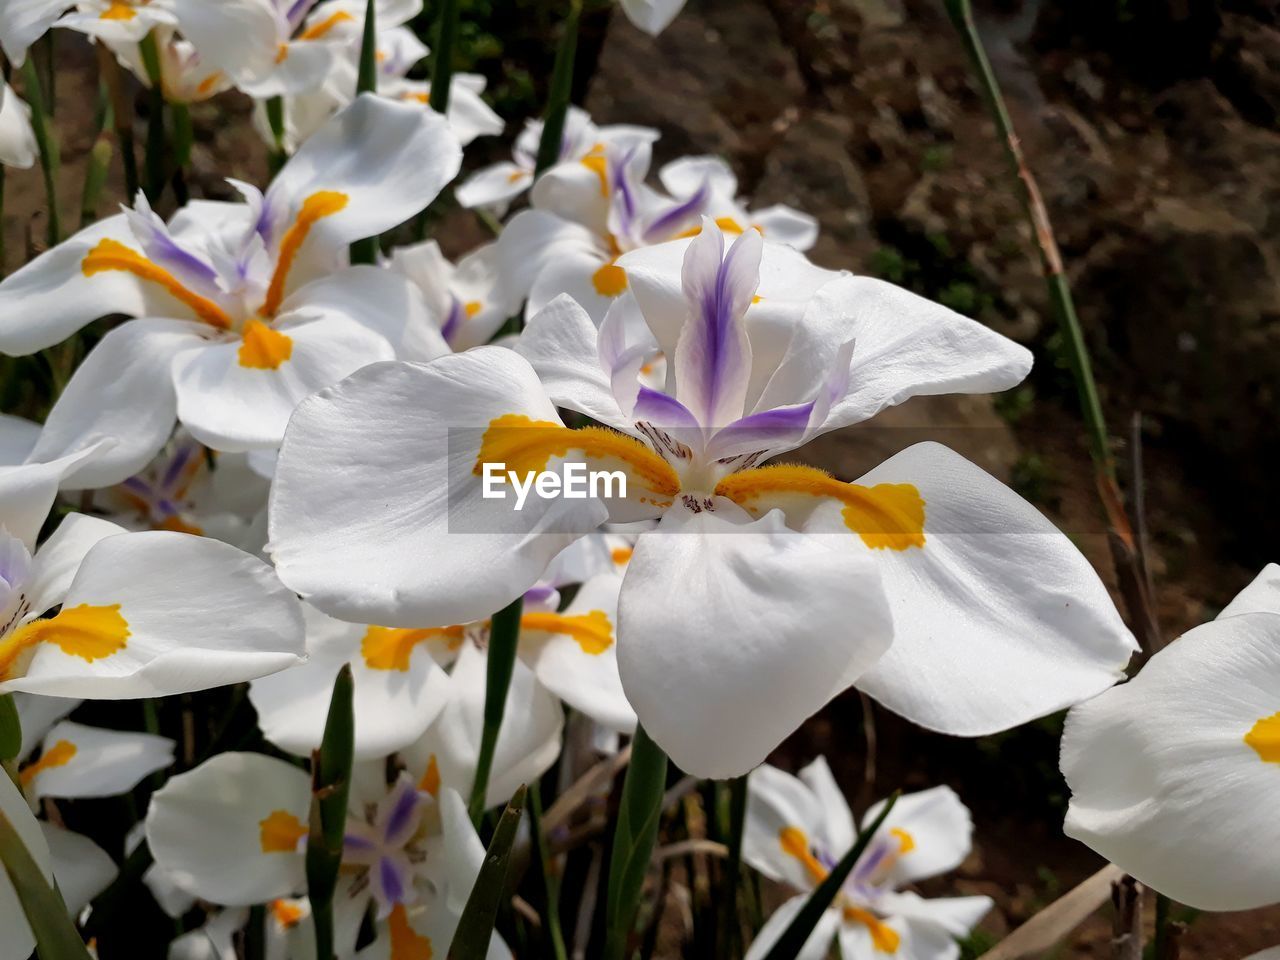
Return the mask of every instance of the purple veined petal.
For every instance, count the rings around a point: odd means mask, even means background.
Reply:
[[[559,596],[559,591],[552,585],[538,584],[526,591],[524,595],[524,603],[531,607],[543,607]]]
[[[130,227],[147,258],[171,273],[186,285],[194,287],[204,294],[216,293],[218,274],[212,265],[202,258],[184,248],[181,244],[170,236],[167,226],[153,211],[143,195],[139,193],[134,209],[124,208]]]
[[[750,347],[742,321],[758,287],[763,238],[753,229],[743,233],[724,256],[724,238],[720,228],[704,216],[701,232],[693,239],[685,255],[682,273],[683,292],[689,305],[689,317],[676,345],[675,370],[678,398],[691,410],[704,427],[718,427],[741,418],[751,371]]]
[[[343,862],[355,865],[372,865],[377,858],[379,848],[377,844],[370,838],[360,833],[349,830],[344,834],[343,851]]]
[[[134,476],[122,481],[120,485],[130,492],[150,502],[153,495],[152,486],[140,477]]]
[[[172,495],[175,489],[184,478],[183,473],[191,463],[193,457],[198,456],[198,446],[193,442],[183,442],[178,447],[165,469],[161,479],[161,486]]]
[[[420,806],[422,798],[415,785],[408,777],[401,777],[387,797],[379,806],[375,829],[381,832],[384,846],[394,848],[402,846],[410,839],[418,827],[420,819]]]
[[[689,198],[670,207],[647,225],[644,230],[643,238],[646,243],[652,244],[673,238],[676,234],[694,224],[703,213],[710,195],[710,182],[704,179],[701,185]]]
[[[707,445],[706,456],[712,460],[722,460],[749,453],[762,452],[767,456],[770,452],[793,448],[804,441],[814,419],[816,400],[805,403],[758,412],[742,418],[716,431]]]
[[[667,394],[642,385],[639,389],[635,405],[631,414],[636,423],[644,423],[661,428],[680,442],[695,449],[700,449],[703,444],[703,430],[694,415],[675,398]]]
[[[875,839],[855,866],[851,878],[852,883],[859,885],[866,885],[885,861],[894,848],[893,844],[882,836]]]
[[[278,0],[279,7],[283,7],[283,12],[291,33],[295,31],[301,24],[317,0]]]
[[[377,919],[386,919],[396,904],[407,903],[414,898],[411,868],[406,858],[400,854],[392,854],[380,858],[369,870],[370,892],[377,905]]]
[[[609,178],[613,188],[613,214],[611,226],[616,234],[629,238],[633,236],[635,225],[637,207],[634,188],[630,180],[630,165],[636,151],[635,146],[624,154],[620,160],[610,163]]]

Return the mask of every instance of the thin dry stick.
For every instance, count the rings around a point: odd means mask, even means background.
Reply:
[[[600,880],[604,850],[597,844],[592,853],[592,859],[589,865],[575,927],[573,953],[574,960],[586,960]]]
[[[1039,912],[984,955],[984,960],[1015,960],[1048,951],[1088,919],[1109,898],[1112,884],[1124,876],[1124,871],[1113,865],[1108,865]]]
[[[729,852],[727,846],[721,843],[704,839],[692,838],[667,845],[656,850],[653,859],[655,865],[660,863],[667,858],[692,854],[703,854],[719,858],[727,858]]]
[[[629,745],[616,754],[596,764],[571,785],[547,810],[542,822],[544,833],[549,835],[569,821],[576,810],[613,779],[630,761],[631,749]]]
[[[1111,897],[1114,908],[1112,948],[1114,960],[1142,960],[1144,943],[1142,900],[1142,888],[1134,878],[1126,875],[1112,883]]]
[[[1054,311],[1066,343],[1095,467],[1095,480],[1108,528],[1108,537],[1121,591],[1134,630],[1148,654],[1159,647],[1159,633],[1148,587],[1141,573],[1136,544],[1117,481],[1115,463],[1088,352],[1060,252],[1041,192],[1021,149],[1021,145],[996,78],[973,19],[970,0],[945,0],[946,9],[962,38],[986,97],[1003,145],[1020,184],[1023,201],[1032,226]]]
[[[874,702],[865,692],[858,690],[861,705],[865,746],[864,777],[863,787],[868,796],[872,795],[875,786],[877,767],[878,741],[877,730],[874,712]]]

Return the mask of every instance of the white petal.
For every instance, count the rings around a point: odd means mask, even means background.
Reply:
[[[33,548],[40,530],[55,500],[62,479],[81,465],[108,454],[115,444],[114,440],[103,439],[89,447],[49,462],[39,462],[17,466],[0,466],[0,527],[24,543],[28,549]]]
[[[382,336],[351,320],[326,314],[315,320],[280,318],[274,331],[291,339],[290,356],[274,368],[244,365],[240,359],[244,341],[213,343],[177,356],[173,364],[173,381],[177,391],[177,417],[197,440],[215,449],[236,452],[259,448],[274,448],[280,444],[290,417],[300,401],[370,363],[394,358],[393,348]]]
[[[761,230],[766,238],[775,242],[787,244],[800,251],[807,251],[814,245],[818,236],[818,224],[816,219],[810,215],[787,206],[780,204],[752,211],[750,215],[751,224]]]
[[[887,282],[865,277],[846,276],[835,281],[823,291],[831,312],[825,321],[838,335],[839,342],[856,341],[847,394],[833,405],[824,431],[866,420],[879,411],[911,397],[955,393],[990,393],[1017,385],[1031,369],[1032,357],[1028,350],[972,320]]]
[[[32,612],[42,613],[62,604],[86,553],[102,539],[125,532],[124,528],[105,520],[80,514],[69,514],[36,552],[27,596]]]
[[[54,345],[95,319],[117,313],[133,316],[189,318],[190,312],[156,285],[144,282],[124,271],[105,270],[86,277],[81,267],[86,255],[104,238],[121,242],[137,251],[125,214],[118,214],[93,224],[34,259],[0,282],[0,352],[22,356]]]
[[[492,165],[476,172],[455,189],[455,196],[461,206],[468,208],[491,207],[504,212],[506,204],[529,188],[533,180],[532,172],[507,161]]]
[[[782,936],[808,900],[806,896],[797,896],[783,903],[768,919],[747,951],[744,960],[763,960],[776,941]],[[796,960],[823,960],[827,957],[840,924],[840,914],[838,910],[827,909],[796,956]]]
[[[42,758],[68,759],[43,768],[36,760],[38,773],[25,784],[29,796],[74,799],[116,796],[129,791],[148,775],[168,767],[174,760],[174,741],[149,734],[101,729],[63,720],[44,736]]]
[[[461,914],[483,863],[485,852],[484,847],[470,819],[464,799],[456,790],[444,786],[440,794],[441,831],[443,835],[447,879],[447,904],[456,914]]]
[[[1146,885],[1190,906],[1212,910],[1249,909],[1280,901],[1280,883],[1272,853],[1280,842],[1280,825],[1273,813],[1280,766],[1261,740],[1256,747],[1245,741],[1259,722],[1275,716],[1280,705],[1280,615],[1247,612],[1198,626],[1151,658],[1135,678],[1070,711],[1064,733],[1060,766],[1073,793],[1064,832],[1093,848]]]
[[[925,443],[910,447],[859,479],[859,485],[911,484],[924,503],[924,546],[868,547],[862,536],[851,536],[848,543],[878,561],[894,615],[894,643],[886,655],[859,683],[859,687],[896,712],[925,727],[954,735],[977,736],[1004,730],[1071,705],[1104,690],[1119,679],[1136,644],[1095,571],[1074,545],[1031,505],[976,466],[939,444]],[[820,509],[805,528],[848,531],[837,503]]]
[[[497,242],[501,275],[513,299],[519,301],[529,297],[536,281],[548,266],[566,257],[599,256],[600,250],[598,242],[589,230],[546,211],[528,210],[516,214],[505,226]],[[528,314],[531,318],[556,295],[565,291],[558,291],[545,301],[529,308]]]
[[[956,938],[965,938],[994,905],[990,897],[982,896],[923,898],[912,892],[887,894],[883,899],[884,909],[893,916],[905,918],[909,938],[923,926]]]
[[[222,0],[214,5],[201,0],[174,0],[174,8],[182,34],[195,45],[202,61],[215,66],[238,84],[251,84],[265,79],[276,69],[279,52],[277,16],[269,0]]]
[[[299,149],[273,182],[267,198],[274,203],[287,201],[297,206],[317,191],[336,191],[348,195],[345,209],[319,221],[315,227],[328,241],[346,243],[385,232],[426,207],[459,170],[462,152],[445,119],[429,111],[366,94],[339,113]]]
[[[621,733],[632,733],[637,719],[627,700],[618,675],[616,633],[618,596],[622,578],[613,572],[586,581],[563,613],[563,617],[602,616],[609,626],[609,644],[603,651],[567,633],[550,633],[539,636],[526,628],[521,633],[522,655],[529,646],[536,645],[538,649],[531,660],[540,683],[570,706],[608,728]]]
[[[41,827],[51,855],[55,879],[70,916],[74,918],[99,894],[113,882],[119,872],[113,859],[89,838],[49,823],[41,822]]]
[[[128,626],[122,645],[107,653],[95,648],[92,661],[85,654],[65,652],[57,642],[40,642],[24,674],[3,683],[0,689],[102,699],[136,698],[196,691],[265,675],[298,663],[304,649],[299,604],[264,563],[226,544],[204,538],[165,532],[126,533],[103,540],[89,551],[69,591],[60,617],[77,607],[108,608],[119,605],[106,634],[113,643],[119,642],[118,619]]]
[[[0,79],[0,164],[26,169],[33,166],[38,156],[38,147],[30,121],[30,109],[4,81]]]
[[[641,535],[627,571],[620,601],[619,662],[624,690],[646,730],[684,771],[703,777],[731,777],[746,773],[829,699],[849,686],[881,656],[889,644],[891,624],[875,564],[868,558],[786,529],[779,513],[751,522],[722,499],[711,509],[696,514],[679,503],[664,517],[658,531]]]
[[[18,67],[24,63],[27,49],[46,32],[68,6],[60,0],[8,0],[0,9],[0,42],[7,57]]]
[[[517,659],[508,695],[503,722],[499,734],[486,796],[486,806],[491,807],[506,803],[521,784],[528,784],[545,772],[559,755],[563,716],[559,701],[537,682],[531,670]],[[469,643],[462,650],[452,673],[453,697],[423,738],[408,751],[413,769],[427,769],[427,758],[434,753],[443,785],[469,797],[474,780],[483,727],[487,664],[487,655]]]
[[[115,484],[141,471],[163,447],[173,429],[177,402],[169,366],[174,357],[185,351],[198,350],[203,344],[197,324],[178,321],[142,319],[130,321],[108,333],[82,362],[50,412],[31,458],[37,461],[49,461],[84,449],[105,438],[115,441],[110,449],[69,472],[63,483],[64,489],[91,489]]]
[[[291,851],[264,852],[262,822],[275,814],[289,815],[305,826],[310,804],[310,783],[307,773],[280,760],[249,753],[223,753],[189,772],[173,777],[153,796],[146,820],[147,839],[157,864],[170,873],[177,883],[206,900],[233,906],[245,906],[296,893],[304,888],[303,854]]]
[[[969,811],[950,787],[940,786],[928,790],[901,796],[881,829],[881,835],[899,847],[908,847],[895,862],[888,876],[889,885],[895,887],[950,871],[959,866],[971,850],[972,823]],[[869,809],[863,819],[863,829],[868,828],[884,807],[885,801],[880,801]],[[911,838],[909,844],[898,830]]]
[[[425,643],[417,643],[410,653],[407,670],[373,668],[362,653],[362,641],[370,627],[335,621],[310,608],[306,608],[308,662],[252,682],[249,695],[265,738],[282,749],[303,757],[320,746],[325,727],[334,679],[343,662],[352,664],[354,685],[355,749],[357,759],[380,759],[416,741],[447,703],[450,685],[448,675],[437,665]]]
[[[0,414],[0,466],[11,466],[23,463],[37,442],[41,429],[39,424],[12,415]]]
[[[856,840],[853,816],[847,802],[834,777],[825,757],[819,756],[798,772],[799,778],[813,793],[821,805],[824,814],[821,835],[825,838],[828,849],[836,856],[841,856],[853,846]]]
[[[52,860],[49,848],[38,822],[32,815],[24,798],[8,776],[0,776],[0,815],[4,818],[31,855],[48,881],[53,882]],[[0,959],[5,960],[27,960],[36,944],[20,902],[6,872],[0,868],[0,929],[5,930],[5,937],[0,942]]]
[[[818,796],[799,778],[768,764],[763,764],[748,775],[748,797],[743,833],[742,858],[755,869],[771,879],[799,890],[810,890],[814,885],[814,879],[805,868],[800,859],[787,852],[781,844],[782,831],[789,829],[802,831],[810,844],[823,844],[826,813]],[[823,846],[828,854],[838,857],[844,854]]]
[[[17,758],[20,762],[26,760],[29,755],[43,739],[45,735],[53,725],[67,716],[83,702],[73,698],[61,698],[19,693],[13,695],[18,712],[22,734],[22,744]]]
[[[1257,577],[1236,596],[1219,615],[1218,620],[1246,613],[1265,613],[1280,614],[1280,565],[1271,562],[1259,573]]]
[[[601,502],[530,497],[521,512],[513,509],[514,499],[485,499],[474,469],[483,434],[492,420],[508,413],[559,424],[555,410],[526,361],[503,347],[483,347],[423,364],[375,364],[304,402],[292,418],[281,453],[272,493],[270,550],[282,579],[321,610],[350,621],[404,627],[444,626],[478,620],[505,606],[535,583],[551,559],[573,540],[602,523],[607,512]]]

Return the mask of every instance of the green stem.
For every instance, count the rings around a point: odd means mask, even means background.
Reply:
[[[542,830],[543,811],[539,786],[536,782],[529,792],[530,831],[532,835],[544,884],[545,904],[544,927],[554,960],[567,960],[567,954],[562,932],[559,911],[559,882],[555,875],[546,837]]]
[[[113,113],[110,96],[104,86],[98,128],[98,134],[89,156],[82,191],[80,211],[80,223],[81,229],[97,219],[97,208],[106,182],[114,152],[110,136],[107,132],[112,125]]]
[[[284,165],[287,159],[285,142],[286,134],[284,101],[280,95],[266,99],[265,108],[268,121],[272,134],[274,143],[269,158],[269,172],[273,178]]]
[[[3,226],[4,220],[4,215],[6,179],[5,167],[0,163],[0,278],[3,278],[5,274],[5,243]]]
[[[1064,336],[1096,467],[1107,477],[1114,480],[1115,466],[1110,447],[1107,428],[1092,370],[1090,357],[1047,211],[1035,180],[1027,164],[998,82],[977,30],[969,0],[944,0],[947,11],[958,30],[981,83],[1007,155],[1018,176],[1027,213],[1030,219],[1046,276],[1053,308]]]
[[[0,762],[15,760],[21,750],[22,738],[21,722],[12,694],[0,694]]]
[[[23,65],[24,94],[31,111],[31,123],[39,151],[48,210],[47,239],[50,246],[56,245],[61,239],[60,215],[58,205],[56,177],[60,164],[60,151],[55,134],[50,126],[42,88],[34,58],[29,55]]]
[[[367,0],[356,90],[357,95],[377,93],[377,48],[376,11],[375,0]],[[379,238],[375,236],[354,241],[350,247],[350,257],[352,264],[377,264],[379,250]]]
[[[558,162],[562,145],[565,122],[571,95],[581,9],[581,0],[572,0],[571,5],[556,52],[543,128],[536,160],[535,175],[538,175]]]
[[[606,913],[606,940],[604,956],[607,960],[624,960],[635,923],[644,879],[657,835],[666,781],[668,758],[641,725],[637,725],[630,762],[624,780],[610,861]]]
[[[133,203],[139,188],[139,183],[133,133],[133,114],[132,105],[126,92],[120,66],[111,50],[99,41],[96,45],[99,64],[99,72],[108,91],[113,116],[115,135],[120,148],[126,191],[128,202]]]
[[[162,73],[157,42],[153,31],[140,40],[139,49],[150,84],[146,157],[145,161],[147,182],[146,193],[149,200],[155,204],[163,190],[165,179],[165,166],[166,140],[164,117],[166,104],[163,91]]]
[[[472,821],[478,828],[486,808],[486,798],[498,737],[505,712],[508,692],[515,665],[524,597],[519,597],[492,618],[487,659],[486,692],[481,743],[468,808]]]
[[[352,766],[354,761],[353,681],[351,667],[347,663],[339,672],[335,681],[321,747],[313,756],[310,826],[305,858],[307,885],[315,928],[317,960],[333,960],[335,955],[333,902],[342,858]]]
[[[430,105],[434,110],[443,115],[447,113],[449,104],[458,21],[457,0],[442,0],[438,22],[438,28],[433,53]]]
[[[1172,901],[1164,895],[1156,892],[1156,912],[1154,932],[1154,941],[1152,954],[1153,960],[1165,960],[1168,948],[1169,930],[1171,919],[1171,911]]]
[[[250,908],[249,916],[245,930],[244,953],[245,960],[266,960],[266,932],[265,928],[266,916],[265,906],[256,905]]]

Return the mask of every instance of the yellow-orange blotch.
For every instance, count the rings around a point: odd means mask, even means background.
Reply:
[[[266,853],[296,852],[299,841],[308,833],[307,827],[293,814],[283,810],[275,810],[259,822],[261,850]]]
[[[539,631],[570,636],[578,643],[584,653],[597,656],[605,652],[613,643],[612,625],[607,615],[602,610],[594,610],[584,614],[571,615],[547,612],[526,613],[521,619],[521,628],[527,631]]]
[[[1245,743],[1255,750],[1259,757],[1265,762],[1280,763],[1280,712],[1258,720],[1244,738]]]
[[[82,259],[81,270],[86,278],[113,271],[129,273],[142,280],[156,284],[192,311],[198,319],[220,329],[229,329],[232,325],[232,320],[218,304],[190,290],[168,271],[122,243],[105,237]]]
[[[611,259],[595,271],[592,276],[592,283],[594,288],[599,295],[612,298],[619,296],[627,289],[628,283],[627,276],[623,268],[617,266],[615,260]]]
[[[242,335],[242,342],[237,355],[239,365],[246,368],[275,370],[291,358],[293,347],[293,340],[287,335],[273,329],[259,320],[251,320],[245,326]]]
[[[82,604],[72,608],[65,608],[53,618],[32,621],[22,626],[0,643],[0,679],[10,679],[20,656],[26,651],[41,643],[54,643],[67,655],[80,657],[89,663],[110,656],[125,648],[130,631],[127,621],[120,613],[120,604],[98,606]]]
[[[426,769],[418,785],[418,789],[434,797],[438,796],[441,784],[441,777],[436,754],[430,753]]]
[[[431,939],[416,932],[409,922],[406,909],[402,904],[398,904],[393,908],[388,920],[388,930],[390,938],[390,960],[432,960],[434,955]]]
[[[391,628],[379,626],[369,626],[361,643],[361,653],[369,669],[405,672],[409,670],[413,650],[417,644],[437,639],[444,640],[450,651],[455,651],[462,645],[465,627],[459,625],[436,628]]]
[[[44,771],[64,766],[72,760],[78,752],[76,745],[70,741],[64,739],[60,739],[44,752],[39,759],[22,770],[18,776],[23,787],[27,787]]]

